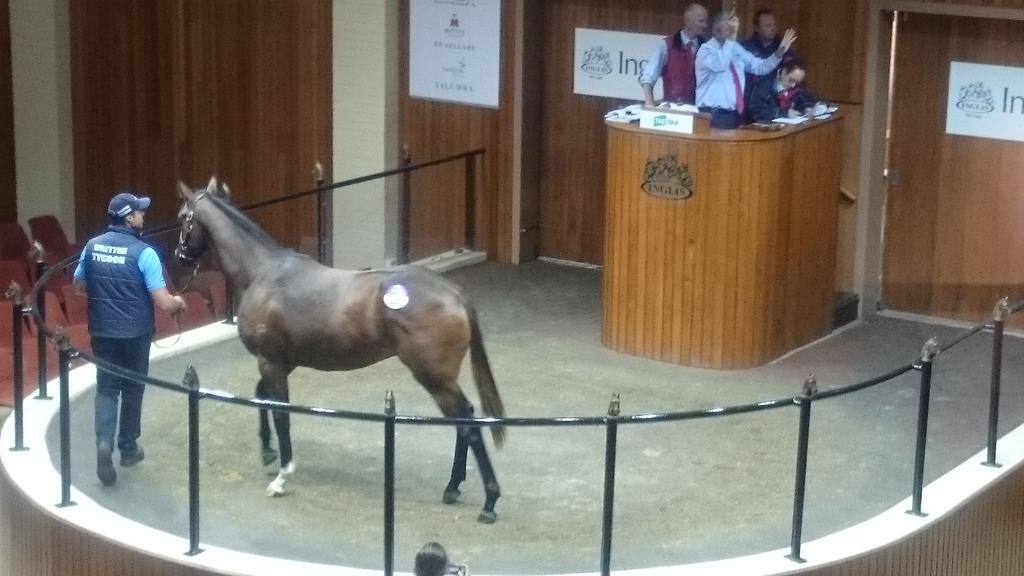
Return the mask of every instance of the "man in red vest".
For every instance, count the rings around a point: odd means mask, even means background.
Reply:
[[[679,33],[665,37],[643,67],[640,78],[646,106],[655,106],[653,88],[659,77],[663,79],[664,100],[677,103],[694,104],[696,83],[695,74],[695,57],[698,49],[704,40],[702,36],[707,26],[708,14],[706,8],[695,3],[689,5],[684,12],[684,24]]]

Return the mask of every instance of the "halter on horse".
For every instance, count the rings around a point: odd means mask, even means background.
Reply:
[[[444,415],[451,417],[473,417],[473,408],[456,381],[467,349],[484,413],[501,418],[506,413],[493,379],[475,312],[457,286],[436,273],[414,265],[386,271],[348,271],[329,268],[280,245],[227,200],[226,186],[222,189],[213,178],[205,189],[193,190],[179,182],[179,193],[185,201],[178,214],[181,230],[175,254],[182,263],[189,265],[211,246],[237,297],[237,321],[240,340],[257,359],[261,378],[256,387],[256,397],[288,402],[288,376],[298,365],[330,371],[358,369],[396,355],[434,399]],[[453,469],[442,500],[453,504],[460,495],[459,486],[465,478],[468,449],[472,449],[481,473],[487,498],[478,520],[487,524],[495,521],[494,505],[500,493],[479,426],[457,426]],[[268,496],[283,495],[286,481],[295,471],[290,439],[290,413],[276,410],[273,415],[281,461],[279,474],[267,487]],[[267,411],[260,409],[260,434],[264,464],[272,463],[278,455],[271,446]],[[496,446],[501,447],[505,429],[497,425],[491,428]]]

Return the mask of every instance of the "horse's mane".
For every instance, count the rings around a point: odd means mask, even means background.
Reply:
[[[208,194],[207,198],[213,201],[215,205],[221,209],[229,219],[265,247],[280,249],[282,245],[240,210],[224,199],[214,194]]]

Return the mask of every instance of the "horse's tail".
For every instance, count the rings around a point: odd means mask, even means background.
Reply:
[[[471,329],[470,354],[473,376],[476,383],[484,414],[500,418],[505,416],[504,406],[496,386],[484,345],[475,310],[467,303],[466,308]],[[503,446],[505,435],[505,430],[503,426],[492,426],[491,430],[495,444],[499,449]]]

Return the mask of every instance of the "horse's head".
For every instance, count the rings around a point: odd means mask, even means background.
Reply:
[[[183,199],[183,203],[178,213],[178,220],[180,227],[178,244],[175,250],[175,255],[183,265],[191,265],[208,249],[208,243],[205,234],[199,222],[195,217],[195,212],[200,201],[208,195],[228,198],[229,194],[227,184],[219,185],[216,177],[212,177],[206,187],[193,190],[182,182],[178,182],[179,195]]]

